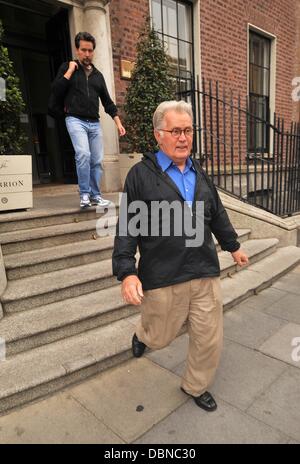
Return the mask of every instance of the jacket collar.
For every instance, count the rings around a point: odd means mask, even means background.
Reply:
[[[76,59],[75,61],[78,65],[80,70],[81,68],[83,72],[84,71],[84,67],[78,59]],[[90,73],[93,73],[96,69],[96,68],[92,62],[91,64],[92,68],[92,72]]]
[[[163,171],[157,160],[156,154],[150,153],[145,153],[143,158],[142,161],[148,168],[154,172],[177,193],[179,197],[183,200],[184,200],[177,186],[173,180]]]
[[[172,159],[169,158],[168,155],[161,150],[160,151],[156,153],[156,157],[161,168],[164,173],[173,163]],[[190,156],[186,159],[186,167],[189,169],[193,168],[191,169],[195,170],[193,163]]]
[[[167,156],[167,155],[162,152],[157,152],[159,153],[163,153],[166,158],[167,158],[165,162],[166,168],[162,169],[157,159],[157,154],[149,152],[147,152],[143,154],[143,160],[148,166],[151,165],[161,172],[165,172],[165,170],[169,167],[172,162]],[[187,160],[188,164],[188,167],[193,166],[194,170],[199,173],[200,173],[201,169],[197,162],[191,157],[193,156],[189,156]]]

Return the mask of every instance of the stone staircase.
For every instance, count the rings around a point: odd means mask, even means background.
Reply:
[[[131,341],[138,309],[125,304],[121,299],[119,282],[112,276],[111,265],[113,237],[96,237],[96,222],[99,218],[94,209],[85,212],[78,211],[40,216],[14,220],[13,216],[6,222],[0,222],[0,240],[8,282],[7,288],[0,298],[5,317],[0,321],[0,338],[6,341],[7,360],[0,362],[0,413],[58,390],[118,364],[131,357]],[[225,311],[252,294],[268,286],[300,262],[300,248],[293,246],[278,248],[278,239],[251,239],[251,229],[237,230],[244,249],[250,257],[250,265],[242,270],[237,267],[229,254],[218,250],[222,273],[222,283]],[[108,226],[112,228],[117,218],[111,217]]]

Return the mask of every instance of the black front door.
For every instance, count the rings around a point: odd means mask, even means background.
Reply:
[[[72,54],[70,40],[68,16],[68,10],[62,9],[52,17],[46,24],[46,33],[50,59],[51,79],[52,81],[54,79],[60,66],[63,62],[72,60]],[[62,162],[62,166],[64,181],[67,182],[72,183],[77,181],[74,157],[74,152],[71,141],[65,126],[64,120],[56,121],[56,126],[58,133],[60,153]]]
[[[51,84],[61,63],[72,58],[68,19],[69,10],[65,8],[58,9],[54,1],[42,0],[0,0],[0,15],[4,28],[4,46],[8,48],[8,53],[13,64],[14,70],[20,81],[20,87],[25,104],[25,110],[21,117],[22,127],[27,137],[27,141],[24,147],[24,152],[32,156],[33,174],[33,180],[34,184],[54,182],[76,182],[76,171],[74,161],[73,149],[63,119],[59,124],[47,114],[47,106]]]

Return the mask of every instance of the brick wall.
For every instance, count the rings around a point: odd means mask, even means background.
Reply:
[[[149,15],[149,0],[112,0],[110,4],[110,14],[111,30],[113,53],[113,61],[115,78],[116,94],[116,103],[119,108],[122,108],[129,80],[121,79],[120,70],[120,58],[131,61],[134,61],[136,56],[136,46],[139,33],[144,23],[144,18]]]
[[[300,32],[296,25],[300,22],[299,2],[294,0],[200,0],[202,72],[208,79],[219,80],[221,84],[238,92],[244,97],[247,93],[247,24],[249,23],[270,33],[277,37],[276,84],[276,112],[282,116],[288,122],[295,118],[299,113],[298,107],[291,99],[292,88],[292,79],[299,74],[299,49],[296,45]],[[296,57],[298,57],[298,70]]]
[[[245,107],[245,98],[247,94],[247,62],[248,58],[247,27],[249,23],[270,33],[277,36],[276,76],[276,92],[275,111],[288,123],[292,120],[299,120],[299,105],[292,101],[292,81],[295,76],[300,76],[300,0],[200,0],[201,42],[201,56],[202,74],[208,79],[220,81],[220,91],[223,87],[233,90],[235,97],[240,91],[242,106]],[[116,102],[121,111],[121,117],[128,81],[121,78],[120,73],[120,58],[131,61],[135,60],[137,39],[145,18],[149,13],[149,0],[112,0],[110,4],[110,14],[116,93]],[[234,123],[234,146],[238,146],[237,113],[232,116],[228,113],[226,126],[230,126],[231,116]],[[240,152],[245,153],[246,128],[242,126],[242,134],[243,144]],[[226,127],[227,137],[230,137],[230,127]],[[237,160],[238,154],[235,148],[233,157]],[[213,118],[214,127],[216,122]]]
[[[247,24],[249,23],[270,33],[277,37],[276,85],[276,112],[289,121],[298,117],[300,107],[291,100],[292,86],[292,79],[300,74],[300,0],[200,0],[202,72],[207,79],[219,80],[221,84],[238,92],[244,97],[247,93]],[[112,0],[110,4],[110,15],[113,51],[113,56],[116,90],[116,103],[121,108],[123,103],[129,81],[120,78],[120,58],[131,61],[135,61],[135,51],[138,34],[144,22],[144,17],[149,14],[149,0]]]
[[[296,8],[296,27],[297,25],[296,33],[296,40],[295,59],[295,76],[298,77],[300,76],[300,1],[297,1]],[[300,105],[294,105],[294,119],[296,120],[300,120]],[[300,78],[298,81],[299,82]]]

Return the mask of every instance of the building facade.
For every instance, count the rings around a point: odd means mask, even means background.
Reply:
[[[240,94],[242,102],[248,101],[249,109],[260,117],[271,121],[275,111],[288,122],[299,121],[299,105],[297,101],[297,88],[300,82],[300,37],[300,0],[90,0],[0,0],[0,15],[6,31],[5,41],[21,81],[22,88],[27,107],[23,120],[30,141],[27,149],[34,157],[34,182],[53,181],[74,181],[74,167],[70,144],[62,128],[57,128],[45,112],[50,84],[60,63],[74,56],[74,35],[81,30],[87,30],[95,36],[98,44],[95,55],[95,64],[105,76],[108,88],[121,113],[129,81],[126,66],[134,65],[136,43],[146,17],[151,16],[153,26],[165,43],[173,75],[176,76],[181,91],[188,90],[197,77],[219,82],[221,88],[232,89],[235,95]],[[120,147],[113,121],[102,112],[101,117],[104,130],[105,156],[104,190],[116,192],[120,187],[118,164]],[[266,151],[268,136],[260,128],[254,135]]]

